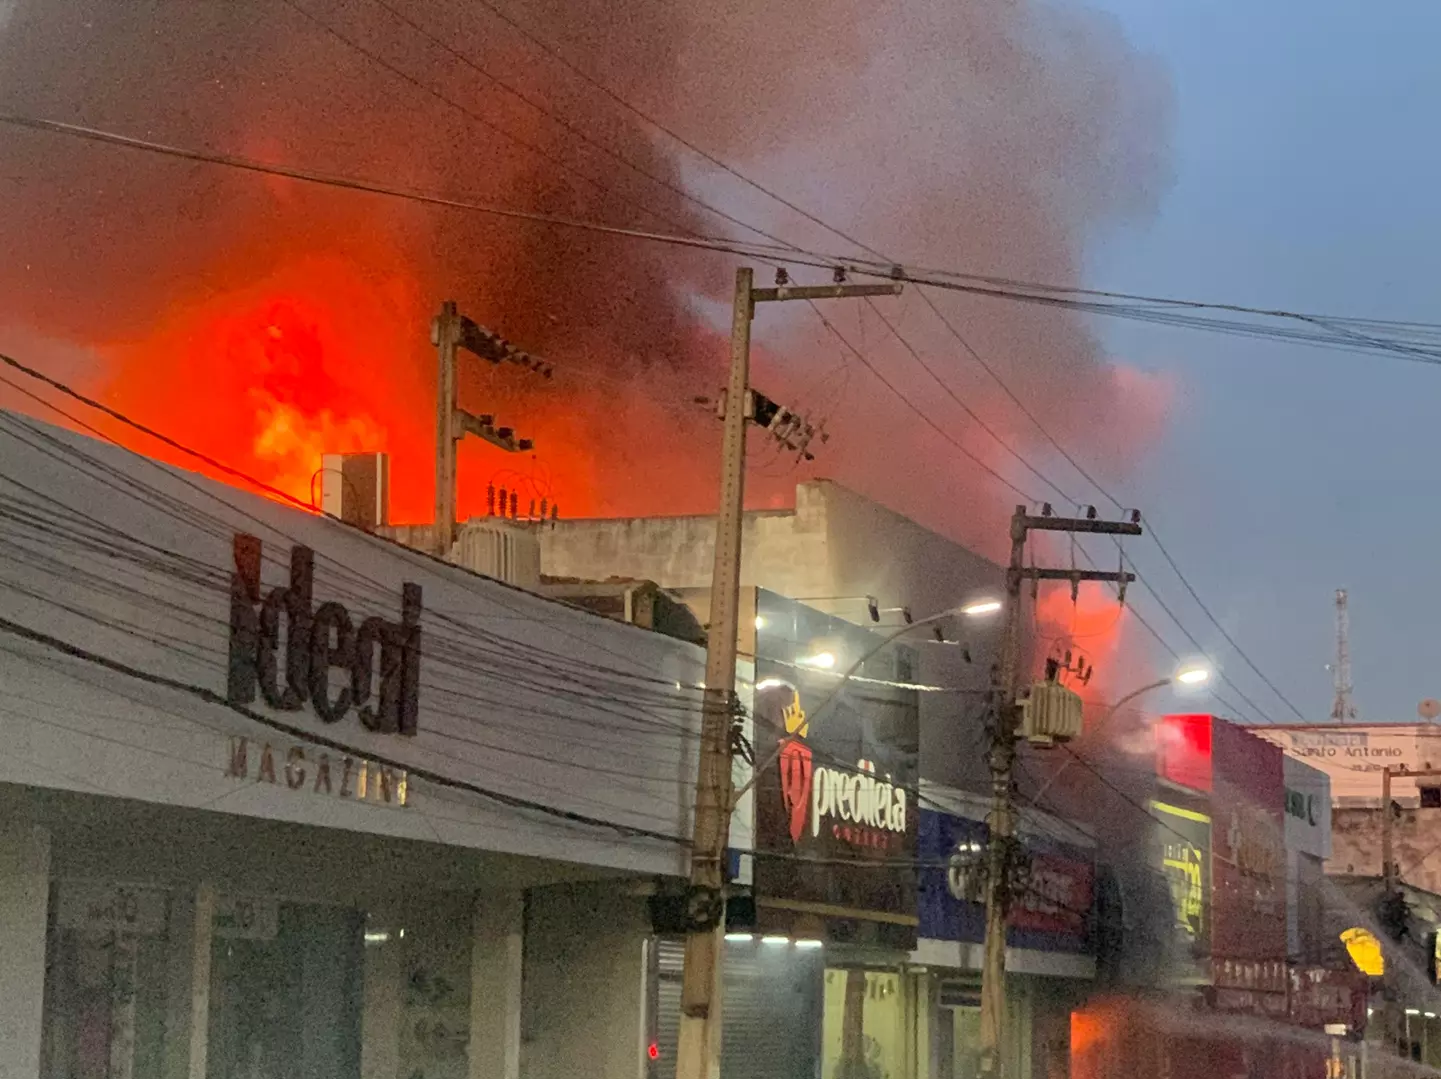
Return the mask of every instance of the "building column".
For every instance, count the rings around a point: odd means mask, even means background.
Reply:
[[[519,1077],[524,930],[524,897],[519,891],[477,893],[474,901],[470,1001],[471,1016],[468,1049],[469,1070],[471,1076]]]
[[[373,930],[375,939],[366,942],[364,950],[363,1001],[361,1051],[361,1075],[367,1079],[400,1076],[400,1040],[405,983],[403,957],[403,941],[389,936],[404,924],[402,906],[393,900],[372,904],[367,926]]]
[[[19,826],[0,832],[0,965],[0,1077],[34,1077],[40,1074],[50,871],[50,834],[39,826]]]
[[[167,985],[164,1046],[162,1068],[166,1078],[203,1077],[207,1068],[211,962],[213,941],[214,889],[202,883],[189,892],[177,889],[171,894],[167,933],[169,952],[166,975]]]

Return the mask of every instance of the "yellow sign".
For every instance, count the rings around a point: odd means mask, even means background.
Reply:
[[[1380,942],[1373,933],[1363,928],[1355,927],[1340,933],[1340,938],[1357,969],[1368,976],[1379,977],[1384,974],[1385,963],[1383,950]]]
[[[1203,934],[1206,902],[1207,880],[1206,867],[1207,847],[1197,841],[1208,835],[1211,818],[1203,813],[1153,800],[1152,808],[1179,820],[1175,826],[1164,823],[1167,835],[1163,847],[1162,867],[1170,884],[1176,925],[1188,938],[1197,939]]]

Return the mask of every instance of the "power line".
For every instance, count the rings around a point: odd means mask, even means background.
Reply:
[[[565,225],[643,239],[650,239],[678,243],[688,246],[709,248],[713,250],[727,250],[737,254],[758,255],[755,251],[747,251],[734,247],[727,247],[724,242],[717,241],[712,238],[673,236],[668,237],[662,234],[644,233],[638,230],[632,230],[558,217],[551,215],[538,214],[495,207],[487,207],[477,204],[411,192],[405,192],[362,181],[347,180],[315,173],[278,166],[269,166],[246,159],[225,155],[209,154],[202,152],[185,150],[160,144],[66,124],[8,116],[0,116],[0,121],[40,130],[73,135],[150,151],[175,155],[192,160],[199,160],[283,176],[311,182],[333,185],[380,194],[390,195],[458,208],[468,209],[510,217],[556,225]],[[1030,501],[1035,501],[983,463],[973,454],[966,450],[932,421],[889,380],[884,377],[855,347],[845,343],[848,348],[881,380],[884,385],[899,397],[929,425],[989,473]],[[1231,636],[1199,598],[1199,594],[1181,572],[1167,551],[1162,548],[1168,562],[1211,621],[1217,625],[1226,639],[1245,661],[1298,717],[1305,717],[1293,704],[1239,647]],[[1079,464],[1040,423],[1030,410],[1021,405],[1020,400],[1004,383],[990,365],[981,360],[982,365],[1003,388],[1012,399],[1025,410],[1027,415],[1038,428],[1086,478],[1120,507],[1120,502],[1113,497],[1087,472]],[[964,405],[949,387],[937,378],[944,390],[976,420],[1002,447],[1022,461],[1028,469],[1040,475],[1023,457],[1003,440],[968,407]],[[973,356],[979,360],[979,356],[943,315],[942,320]],[[904,338],[899,338],[934,379],[936,374],[920,358],[919,353],[906,342]],[[290,0],[282,0],[316,22],[320,21]],[[826,259],[819,262],[812,259],[807,265],[835,265],[836,259]],[[412,77],[405,74],[405,78],[432,93],[438,93]],[[369,56],[375,56],[341,35],[336,35]],[[834,325],[822,317],[822,321],[833,334],[840,336]],[[893,271],[891,275],[905,280],[918,281],[904,273],[897,273]],[[786,254],[786,258],[796,262],[797,255],[809,257],[796,248],[796,254]],[[936,313],[941,314],[929,297],[922,291],[923,297]],[[777,257],[775,252],[757,257],[772,258]],[[451,104],[457,104],[442,95],[437,95]],[[821,219],[812,216],[812,219],[822,224]],[[385,64],[385,61],[376,58],[377,62]],[[1441,362],[1441,356],[1437,356],[1437,362]],[[1046,481],[1050,486],[1055,487],[1053,483]],[[838,235],[847,236],[837,230]],[[860,272],[874,273],[874,270]],[[1193,306],[1207,306],[1193,303]],[[753,226],[745,226],[756,231]],[[455,106],[464,110],[464,106]],[[1306,319],[1315,319],[1311,315]],[[896,328],[890,327],[894,333]],[[901,268],[893,268],[897,271]]]
[[[294,739],[341,753],[357,753],[357,749],[343,742],[267,716],[255,710],[230,702],[223,696],[205,687],[140,669],[0,616],[0,632],[41,645],[51,650],[139,681],[184,693],[210,704],[228,709],[255,723]],[[405,772],[414,777],[436,786],[465,792],[513,809],[531,811],[576,825],[613,831],[629,836],[685,846],[688,842],[684,838],[573,812],[452,778],[423,767],[366,751],[364,756],[377,764]]]
[[[473,121],[491,130],[518,146],[547,161],[606,195],[611,196],[674,228],[680,227],[678,223],[618,193],[606,185],[526,139],[508,131],[479,113],[405,71],[316,15],[295,0],[279,0],[325,32],[371,62],[426,94],[457,110]]]
[[[967,284],[967,277],[953,270],[954,278],[928,276],[925,272],[848,257],[820,254],[804,249],[650,231],[606,224],[579,218],[523,210],[390,186],[374,181],[273,164],[241,156],[185,148],[78,125],[12,114],[0,114],[0,123],[168,156],[338,188],[557,227],[705,250],[832,271],[840,269],[857,274],[976,295],[1200,329],[1294,341],[1351,352],[1393,355],[1423,363],[1441,365],[1441,346],[1434,351],[1413,347],[1404,341],[1383,338],[1364,343],[1352,335],[1336,333],[1313,334],[1180,316],[1158,316],[1145,309],[1127,305],[1090,303],[1008,289]],[[1258,315],[1315,322],[1340,323],[1343,319],[1255,309]],[[1199,307],[1226,307],[1197,301],[1189,303]]]

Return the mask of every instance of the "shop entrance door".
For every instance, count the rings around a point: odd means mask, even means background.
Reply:
[[[364,913],[343,908],[258,900],[222,902],[219,907],[213,944],[208,1041],[208,1075],[212,1077],[339,1077],[360,1075]]]
[[[980,1078],[980,1001],[979,988],[962,984],[946,983],[941,986],[935,1036],[935,1067],[934,1076],[944,1078]]]

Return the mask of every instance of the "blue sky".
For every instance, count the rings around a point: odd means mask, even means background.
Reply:
[[[1253,659],[1312,720],[1329,712],[1334,588],[1350,589],[1355,697],[1363,719],[1412,720],[1418,698],[1441,694],[1441,577],[1434,554],[1441,534],[1441,369],[1398,361],[1108,321],[1100,327],[1114,355],[1142,367],[1175,373],[1179,386],[1170,429],[1133,489],[1203,598]],[[1102,237],[1090,248],[1089,284],[1101,287],[1360,316],[1438,320],[1441,144],[1434,137],[1441,82],[1434,43],[1441,38],[1441,4],[1223,3],[1105,0],[1138,48],[1161,57],[1175,86],[1174,183],[1153,222]],[[1151,550],[1143,561],[1192,629],[1273,719],[1296,719],[1225,646]]]

